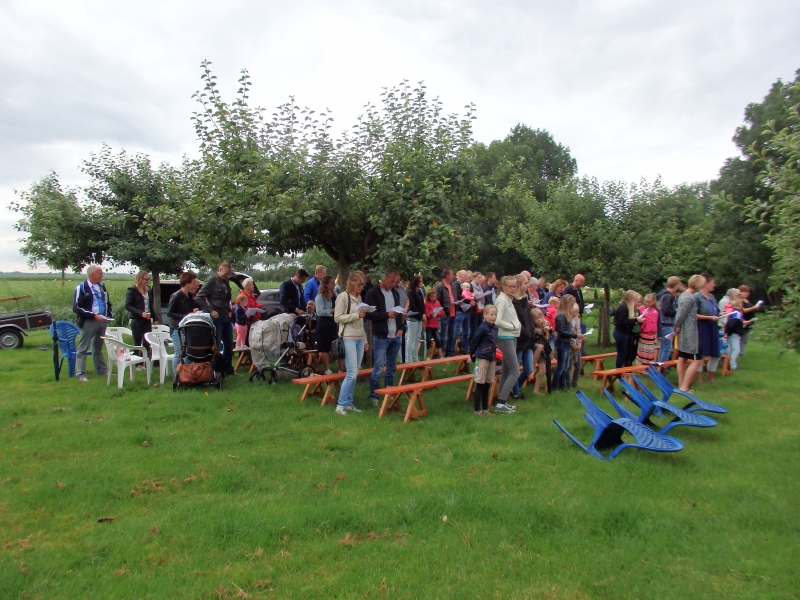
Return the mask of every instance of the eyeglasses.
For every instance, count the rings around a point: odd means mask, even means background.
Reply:
[[[515,285],[503,284],[503,287],[506,287],[511,289],[515,289],[517,286]]]

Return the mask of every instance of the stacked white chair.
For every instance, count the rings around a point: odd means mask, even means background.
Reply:
[[[136,365],[144,364],[146,369],[148,386],[150,384],[152,365],[145,348],[141,346],[135,346],[122,342],[115,338],[108,336],[103,336],[107,355],[108,365],[108,371],[107,386],[111,381],[112,373],[115,367],[117,371],[118,387],[122,389],[125,369],[129,369],[130,373],[130,380],[134,381],[134,373]]]
[[[168,370],[172,372],[173,354],[167,352],[167,342],[171,340],[168,332],[158,332],[149,332],[144,334],[145,340],[150,344],[151,352],[151,362],[159,361],[159,366],[160,384],[164,384],[166,374]]]

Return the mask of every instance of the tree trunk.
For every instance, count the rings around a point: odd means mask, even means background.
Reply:
[[[61,278],[61,282],[62,288],[65,284],[65,269],[62,269],[61,272],[62,277]]]
[[[345,258],[341,256],[337,259],[337,264],[340,289],[343,291],[346,289],[347,280],[349,276],[349,264]]]
[[[609,316],[610,312],[610,292],[608,284],[603,285],[604,301],[604,305],[600,308],[598,325],[599,331],[598,341],[600,346],[608,347],[611,345]]]
[[[162,324],[161,304],[160,274],[154,270],[152,271],[153,293],[153,307],[151,307],[152,319]]]

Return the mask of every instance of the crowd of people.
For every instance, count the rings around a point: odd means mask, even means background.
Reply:
[[[417,362],[421,340],[441,358],[467,352],[473,365],[475,381],[474,412],[482,415],[488,411],[488,392],[498,375],[496,413],[514,413],[514,401],[523,399],[521,385],[537,370],[532,394],[541,395],[543,382],[548,379],[547,392],[574,389],[578,384],[585,336],[584,317],[592,308],[583,301],[585,277],[578,273],[572,281],[537,279],[528,271],[499,278],[495,274],[443,268],[440,280],[427,290],[419,273],[403,284],[398,270],[389,267],[377,285],[369,280],[368,269],[352,271],[343,286],[320,265],[311,276],[302,268],[280,285],[279,296],[282,311],[308,322],[324,374],[330,374],[333,360],[346,373],[336,406],[337,413],[360,412],[352,400],[358,373],[368,352],[372,368],[368,399],[378,405],[377,389],[394,385],[397,361]],[[707,381],[713,381],[725,343],[729,347],[730,369],[737,370],[758,305],[749,302],[750,290],[746,285],[730,289],[718,303],[713,295],[715,280],[710,274],[698,274],[683,284],[679,277],[670,277],[659,294],[627,291],[611,315],[616,351],[616,367],[669,361],[676,354],[680,389],[689,390],[699,369],[704,368]],[[188,270],[179,277],[180,289],[171,296],[167,310],[175,353],[174,368],[179,368],[180,342],[177,325],[190,312],[207,311],[215,324],[218,345],[222,355],[219,368],[224,375],[235,375],[231,360],[235,348],[246,349],[249,326],[261,317],[253,280],[248,278],[233,301],[230,283],[231,265],[225,261],[201,286],[196,274]],[[107,372],[101,351],[106,324],[112,317],[112,306],[98,265],[88,267],[86,280],[77,287],[73,303],[81,332],[76,371],[80,381],[86,381],[85,362],[90,347],[98,374]],[[152,312],[153,298],[147,271],[140,271],[126,294],[125,305],[129,313],[135,345],[145,344],[143,337],[157,321]],[[343,355],[330,356],[336,338],[342,338]],[[551,359],[556,358],[556,366],[549,379]]]

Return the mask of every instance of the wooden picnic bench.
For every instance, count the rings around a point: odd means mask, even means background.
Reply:
[[[408,363],[401,363],[397,365],[397,371],[402,372],[397,385],[402,385],[405,379],[412,379],[418,372],[422,371],[422,381],[427,381],[434,378],[432,367],[455,363],[456,365],[454,375],[460,375],[468,372],[467,362],[469,359],[469,355],[457,355],[450,357],[427,360]]]
[[[379,418],[392,411],[402,412],[400,401],[401,397],[405,396],[407,400],[407,407],[405,412],[404,423],[408,423],[410,419],[418,418],[428,414],[423,397],[423,391],[445,385],[473,380],[472,374],[462,374],[451,377],[440,379],[434,379],[377,389],[376,393],[384,396],[379,413]]]
[[[595,380],[602,379],[601,388],[601,393],[603,387],[614,393],[614,382],[623,377],[627,379],[633,384],[633,382],[630,376],[631,374],[644,372],[651,364],[642,364],[631,366],[597,371],[593,372],[592,377]],[[652,363],[661,373],[665,367],[671,367],[677,365],[677,359],[660,363]]]
[[[611,352],[607,353],[591,355],[585,355],[580,358],[584,364],[591,362],[593,363],[593,372],[600,371],[604,370],[604,360],[608,358],[615,358],[618,354],[615,352]]]

